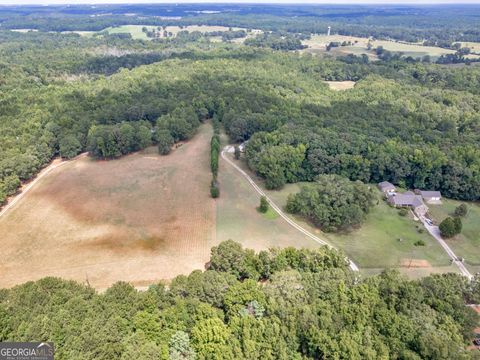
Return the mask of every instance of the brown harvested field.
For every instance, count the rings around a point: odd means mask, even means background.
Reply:
[[[431,265],[427,260],[419,259],[402,259],[401,262],[401,266],[407,268],[427,268],[431,267]]]
[[[81,158],[53,171],[39,181],[33,189],[0,219],[0,227],[2,254],[0,261],[0,287],[6,287],[47,276],[58,276],[83,282],[87,280],[94,288],[102,289],[119,280],[128,281],[135,285],[140,286],[203,268],[208,259],[211,246],[215,245],[215,226],[216,218],[215,203],[209,196],[210,171],[209,166],[209,143],[212,132],[210,125],[203,125],[195,138],[164,157],[157,155],[155,148],[111,161],[94,161],[88,158]]]

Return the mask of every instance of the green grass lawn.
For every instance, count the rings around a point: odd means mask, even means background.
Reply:
[[[343,250],[346,254],[354,260],[361,269],[370,269],[374,272],[378,272],[385,268],[396,268],[413,278],[426,275],[431,272],[443,272],[456,271],[456,268],[451,267],[449,258],[434,238],[425,231],[419,234],[418,228],[423,228],[420,222],[416,222],[411,216],[404,217],[398,216],[398,210],[392,208],[381,198],[381,194],[377,191],[379,199],[378,203],[368,215],[367,219],[360,229],[344,234],[323,233],[320,229],[313,226],[300,217],[292,216],[300,225],[336,247]],[[289,194],[299,191],[302,183],[288,184],[280,191],[264,190],[273,201],[281,207],[285,206]],[[237,162],[258,184],[263,187],[263,181],[249,171],[244,161]],[[427,260],[435,268],[413,268],[414,261]],[[248,197],[253,196],[246,183],[247,188],[242,191],[243,196]],[[240,175],[227,168],[230,176],[237,176],[237,182]],[[415,246],[414,243],[419,240],[425,241],[425,246]],[[239,190],[227,189],[230,196]],[[274,224],[281,224],[282,218],[274,220]],[[259,206],[257,198],[254,207]]]
[[[456,254],[457,256],[464,257],[467,263],[471,265],[480,266],[480,203],[464,202],[468,207],[468,213],[466,217],[462,218],[463,228],[461,234],[452,239],[445,240]],[[430,214],[436,223],[440,223],[445,218],[452,215],[456,207],[463,202],[444,198],[442,201],[442,205],[429,205]]]
[[[113,27],[109,27],[103,30],[111,34],[130,33],[133,39],[148,40],[150,40],[149,39],[143,31],[142,33],[142,27],[143,29],[144,25],[121,25],[123,26]],[[155,27],[152,26],[144,26],[150,29]]]
[[[261,213],[263,217],[270,220],[274,220],[278,218],[279,216],[279,214],[270,207],[269,208],[266,213]]]
[[[374,268],[397,267],[403,265],[408,266],[411,260],[426,260],[433,266],[449,266],[449,260],[447,255],[434,239],[425,231],[421,234],[418,229],[423,229],[422,225],[414,220],[412,216],[403,217],[398,215],[398,210],[390,207],[382,198],[380,192],[377,192],[379,202],[368,215],[367,219],[360,229],[344,234],[322,233],[303,220],[299,217],[295,217],[298,222],[324,238],[337,247],[343,249],[362,268]],[[301,183],[297,184],[289,184],[279,191],[268,191],[269,195],[279,206],[285,206],[288,194],[299,191]],[[414,243],[419,240],[425,241],[425,246],[415,246]]]

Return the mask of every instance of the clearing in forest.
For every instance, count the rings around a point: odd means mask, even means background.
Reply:
[[[159,26],[145,25],[121,25],[123,26],[109,27],[101,31],[109,32],[109,34],[130,33],[133,39],[152,40],[141,30],[145,27],[149,31],[155,30],[158,31],[159,37],[162,38],[164,37],[164,30],[172,34],[174,38],[180,31],[185,31],[192,32],[197,31],[202,33],[213,32],[225,32],[229,30],[229,27],[221,26],[194,25],[184,26],[183,27],[177,26],[166,26],[165,28],[160,26],[160,32],[158,29]],[[233,27],[232,30],[240,30],[243,28]]]
[[[360,228],[348,233],[321,233],[321,236],[338,248],[342,249],[356,262],[360,269],[373,268],[402,268],[414,263],[430,264],[430,266],[448,266],[450,263],[447,255],[434,238],[427,233],[420,222],[416,222],[411,215],[403,217],[398,214],[398,210],[389,206],[378,191],[378,202],[373,208]],[[294,193],[300,190],[301,183],[287,185],[281,191],[268,191],[269,196],[280,206],[285,206],[289,193]],[[316,229],[300,217],[294,216],[298,223],[308,229]],[[423,245],[419,246],[414,244],[418,241],[422,241]]]
[[[314,53],[326,53],[326,46],[331,42],[344,43],[342,42],[350,43],[350,45],[344,46],[332,47],[330,51],[331,55],[342,55],[353,54],[358,56],[362,54],[368,55],[371,61],[376,58],[375,49],[380,46],[389,51],[395,53],[402,53],[404,57],[410,56],[414,58],[421,58],[427,55],[435,59],[442,55],[450,54],[454,54],[456,50],[442,48],[433,46],[423,46],[422,44],[383,40],[375,40],[366,38],[338,35],[314,35],[308,40],[302,42],[309,47],[303,51]],[[371,45],[371,50],[367,50],[369,42]]]
[[[198,133],[193,139],[166,156],[159,156],[154,148],[110,161],[95,161],[89,158],[81,158],[54,170],[39,181],[16,205],[0,218],[0,227],[2,254],[0,261],[0,287],[6,287],[47,276],[55,276],[89,283],[100,290],[119,280],[128,281],[137,286],[146,285],[181,274],[187,274],[196,269],[202,269],[209,258],[210,248],[215,245],[215,202],[210,198],[209,189],[211,177],[209,163],[209,146],[212,130],[210,125],[201,125]]]
[[[326,82],[331,90],[339,91],[350,90],[348,89],[353,89],[355,85],[355,82],[353,81],[326,81]]]

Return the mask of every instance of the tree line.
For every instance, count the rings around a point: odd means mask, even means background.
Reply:
[[[0,290],[0,341],[52,341],[55,346],[57,359],[81,358],[86,359],[259,359],[315,359],[326,358],[349,359],[471,359],[475,355],[466,349],[473,336],[473,328],[477,326],[478,314],[464,304],[479,301],[479,283],[477,278],[470,283],[459,274],[437,274],[415,281],[409,280],[394,270],[363,279],[349,269],[343,254],[324,247],[313,250],[288,248],[254,252],[232,241],[227,241],[212,249],[208,271],[197,271],[174,278],[167,287],[164,283],[152,284],[146,291],[138,291],[128,283],[118,282],[100,294],[87,285],[56,278],[47,278]]]
[[[219,159],[219,155],[221,150],[220,133],[220,124],[215,116],[212,121],[214,133],[211,139],[210,148],[210,160],[212,176],[210,191],[212,198],[218,198],[220,194],[220,190],[218,180]]]

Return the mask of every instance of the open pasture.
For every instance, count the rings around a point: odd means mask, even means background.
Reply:
[[[406,217],[399,216],[398,210],[387,205],[378,191],[378,205],[373,208],[361,228],[348,233],[339,234],[323,232],[298,216],[289,215],[301,226],[346,253],[360,268],[365,275],[377,273],[386,268],[395,268],[412,278],[418,278],[432,273],[457,272],[456,268],[451,266],[447,255],[434,238],[425,231],[418,232],[423,226],[410,215]],[[222,193],[217,205],[217,240],[221,241],[230,238],[243,242],[245,246],[259,250],[271,246],[286,246],[309,247],[318,245],[287,224],[280,218],[269,220],[254,209],[258,206],[259,197],[253,188],[235,169],[222,162],[220,170],[220,178]],[[253,174],[243,160],[236,163],[247,172],[278,206],[284,208],[289,194],[298,192],[302,183],[288,184],[280,191],[266,190],[263,185],[263,180]],[[424,242],[425,246],[415,246],[414,243],[420,240]]]
[[[414,58],[419,58],[428,55],[435,59],[442,55],[451,54],[455,53],[454,50],[431,46],[424,46],[420,44],[383,40],[375,40],[367,38],[339,35],[314,35],[308,40],[302,42],[309,47],[303,51],[314,53],[327,53],[325,48],[330,42],[347,43],[351,43],[351,45],[335,47],[331,49],[329,53],[333,55],[343,55],[352,54],[357,55],[366,54],[371,60],[376,59],[375,50],[377,47],[381,46],[386,50],[396,53],[401,53],[405,56],[410,56]],[[371,46],[371,50],[367,50],[369,42]]]
[[[173,26],[159,27],[162,29],[158,31],[158,26],[146,25],[124,25],[122,26],[114,27],[110,27],[102,30],[111,34],[126,33],[130,33],[133,39],[150,40],[150,39],[142,30],[142,28],[146,28],[150,31],[155,30],[159,32],[160,38],[164,38],[164,33],[165,29],[168,33],[171,33],[174,37],[181,31],[187,31],[192,32],[197,31],[203,33],[220,31],[218,32],[222,32],[229,31],[230,27],[220,26],[194,25],[179,27],[181,26]],[[233,30],[241,30],[241,28],[234,27]]]
[[[386,50],[397,53],[401,52],[405,56],[410,56],[414,58],[422,57],[428,55],[434,58],[440,57],[442,55],[450,54],[454,54],[456,50],[447,49],[431,46],[424,46],[420,44],[409,43],[392,41],[380,40],[372,41],[372,48],[376,48],[382,46]]]
[[[423,228],[420,222],[416,222],[411,215],[404,217],[397,215],[399,210],[389,207],[378,191],[378,203],[368,215],[366,220],[360,228],[348,233],[321,233],[320,237],[325,239],[337,247],[345,251],[357,264],[361,268],[396,268],[425,269],[436,266],[449,266],[449,259],[435,239],[425,231],[421,232],[417,230]],[[299,192],[301,184],[287,184],[281,191],[268,191],[269,196],[280,206],[285,206],[289,194]],[[320,232],[320,230],[312,226],[300,217],[295,217],[296,221],[309,230]],[[425,246],[415,246],[414,243],[420,240],[424,242]]]
[[[88,283],[100,290],[119,280],[128,281],[137,286],[149,284],[181,274],[187,274],[196,269],[202,269],[208,260],[211,246],[215,245],[215,203],[210,197],[209,141],[212,133],[210,125],[203,125],[195,137],[165,157],[159,156],[154,148],[110,161],[95,161],[89,158],[81,158],[53,171],[40,180],[37,185],[0,219],[0,227],[2,254],[0,261],[0,287],[6,287],[47,276],[56,276]]]

